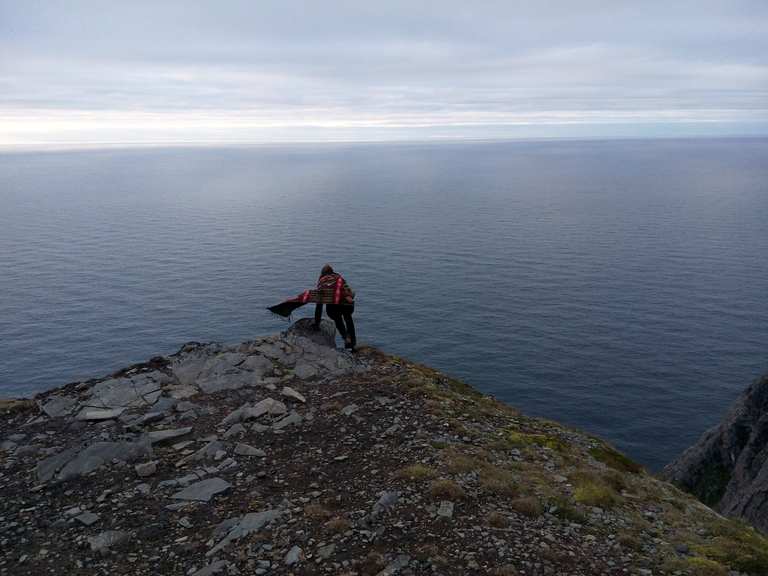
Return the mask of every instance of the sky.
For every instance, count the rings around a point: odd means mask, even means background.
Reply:
[[[171,0],[0,0],[0,146],[8,148],[181,143],[194,144],[459,139],[732,136],[768,135],[768,0],[656,0],[411,1]]]

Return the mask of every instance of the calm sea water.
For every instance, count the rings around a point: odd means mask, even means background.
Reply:
[[[639,141],[374,145],[222,149],[156,149],[4,154],[0,164],[0,395],[27,395],[74,380],[94,377],[160,353],[171,353],[188,340],[234,342],[286,327],[263,308],[312,285],[323,263],[332,262],[358,292],[356,316],[360,340],[437,367],[530,413],[557,419],[605,437],[651,468],[661,467],[716,422],[736,395],[768,366],[768,140]]]

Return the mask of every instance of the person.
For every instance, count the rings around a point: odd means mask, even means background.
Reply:
[[[318,300],[316,304],[314,319],[314,328],[319,328],[323,310],[323,301],[336,303],[325,303],[328,317],[333,320],[340,335],[344,341],[346,348],[354,351],[356,347],[356,336],[353,318],[355,294],[341,275],[335,272],[330,264],[325,264],[322,269],[317,284]]]

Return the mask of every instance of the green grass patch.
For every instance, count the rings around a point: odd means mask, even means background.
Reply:
[[[644,472],[644,468],[620,452],[608,446],[602,446],[590,448],[589,453],[596,460],[617,471],[635,474],[640,474]]]
[[[516,496],[518,493],[517,478],[515,474],[510,471],[494,466],[490,465],[483,468],[479,474],[479,485],[482,490],[488,493],[501,496]]]
[[[583,471],[573,476],[572,480],[574,484],[574,492],[573,497],[575,502],[588,506],[595,506],[603,508],[611,508],[619,502],[620,498],[615,489],[610,482],[601,476],[593,472]]]
[[[465,491],[456,482],[446,479],[442,479],[438,480],[434,480],[430,486],[430,494],[433,498],[449,500],[453,501],[463,499],[465,496]]]
[[[692,576],[727,576],[729,572],[727,568],[718,562],[704,558],[698,557],[685,559],[685,566]]]
[[[512,446],[520,447],[541,446],[559,452],[565,452],[568,448],[568,444],[555,436],[545,434],[531,433],[525,433],[517,431],[506,431],[505,440]]]
[[[397,478],[416,481],[420,481],[434,478],[437,476],[437,472],[432,468],[419,463],[407,466],[396,471],[395,475]]]
[[[698,555],[726,566],[733,570],[754,574],[768,574],[768,540],[754,529],[741,521],[733,520],[727,520],[716,523],[712,528],[713,536],[704,544],[697,545],[690,547]]]

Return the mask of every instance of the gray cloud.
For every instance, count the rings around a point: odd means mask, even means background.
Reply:
[[[250,141],[290,139],[357,139],[610,134],[610,125],[620,134],[644,133],[675,134],[706,132],[760,133],[768,130],[768,5],[761,1],[720,1],[634,2],[549,0],[536,2],[262,2],[26,1],[0,0],[0,120],[6,128],[0,142],[9,145],[41,142]]]

